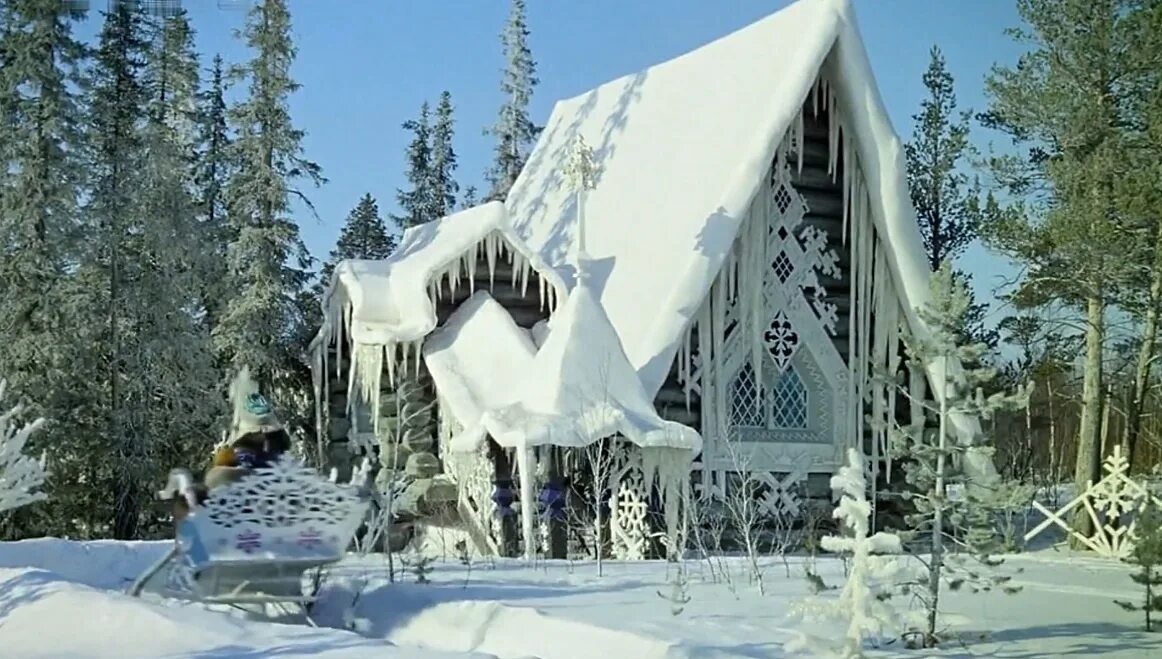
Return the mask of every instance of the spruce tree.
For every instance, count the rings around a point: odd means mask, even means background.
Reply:
[[[457,167],[457,157],[453,146],[454,128],[453,109],[450,92],[444,91],[441,95],[435,114],[435,121],[431,133],[431,173],[434,199],[433,210],[437,218],[450,214],[455,210],[456,198],[459,191],[459,186],[455,179],[455,171]]]
[[[113,538],[130,539],[137,536],[141,508],[148,499],[147,479],[154,476],[143,422],[144,390],[139,376],[146,366],[140,348],[137,322],[147,301],[139,296],[148,245],[142,222],[141,194],[145,169],[143,123],[147,97],[141,78],[147,49],[143,31],[143,13],[131,3],[116,3],[106,17],[101,31],[91,83],[90,116],[88,124],[89,168],[92,178],[86,211],[86,242],[90,247],[80,260],[73,303],[82,317],[94,321],[91,327],[78,327],[78,334],[92,342],[91,354],[74,362],[82,376],[79,380],[94,388],[77,414],[93,425],[88,434],[99,443],[87,460],[102,455],[109,458],[113,481],[93,483],[113,498],[110,512]]]
[[[83,15],[56,0],[16,0],[0,5],[0,113],[0,244],[5,249],[0,269],[0,360],[5,364],[6,376],[16,391],[46,405],[52,402],[47,390],[49,372],[59,366],[51,351],[65,336],[59,288],[76,234],[77,203],[84,172],[77,156],[81,149],[81,103],[76,94],[86,48],[72,37],[72,25]]]
[[[401,208],[403,214],[392,217],[401,230],[427,223],[441,217],[442,201],[438,198],[433,171],[432,133],[429,104],[425,101],[421,106],[419,118],[404,122],[402,127],[414,134],[407,150],[407,158],[408,168],[405,176],[410,185],[408,190],[397,189],[397,201]]]
[[[376,200],[369,194],[365,194],[354,209],[349,214],[342,229],[335,248],[330,252],[330,266],[346,259],[357,259],[378,260],[387,258],[396,248],[396,240],[388,231],[384,222],[381,218]]]
[[[197,94],[197,130],[194,183],[199,225],[207,258],[203,262],[201,305],[205,313],[205,325],[211,329],[216,326],[223,307],[229,297],[226,278],[227,245],[231,242],[225,202],[225,190],[232,171],[230,158],[231,142],[227,120],[225,68],[221,56],[216,54],[209,70],[209,84]]]
[[[304,307],[299,301],[309,285],[311,258],[299,236],[298,226],[290,215],[292,195],[306,201],[295,185],[297,178],[318,184],[323,181],[320,166],[303,158],[301,142],[304,132],[294,127],[288,112],[288,97],[300,87],[289,74],[296,51],[290,36],[290,17],[285,0],[261,0],[249,11],[246,25],[241,35],[255,56],[237,72],[250,83],[247,98],[229,110],[236,135],[229,152],[236,167],[225,190],[231,241],[228,247],[226,280],[232,293],[214,330],[216,348],[235,371],[248,364],[255,379],[264,387],[298,388],[302,364],[299,341],[305,330]]]
[[[140,273],[133,285],[135,297],[141,300],[135,320],[142,372],[133,375],[154,398],[170,402],[161,407],[150,405],[141,413],[144,434],[158,445],[159,472],[167,465],[201,463],[213,445],[215,419],[224,411],[215,389],[217,379],[209,330],[196,315],[213,257],[214,239],[199,224],[197,202],[193,192],[198,65],[193,46],[194,35],[184,11],[179,10],[162,17],[151,17],[148,61],[142,76],[148,111],[144,129],[144,158],[140,191]]]
[[[66,306],[68,266],[76,257],[79,200],[85,172],[82,159],[82,101],[77,92],[87,51],[71,32],[84,13],[58,0],[11,0],[0,4],[0,245],[5,250],[0,265],[0,355],[13,399],[27,401],[30,416],[53,419],[33,441],[49,449],[50,471],[74,452],[76,428],[66,421],[71,417],[75,380],[67,355],[82,348],[71,329],[80,320]],[[27,537],[66,530],[46,522],[70,518],[67,514],[84,510],[83,495],[67,471],[50,476],[46,486],[56,499],[50,505],[63,514],[37,514],[36,508],[13,512],[6,534]]]
[[[523,167],[540,130],[528,116],[528,107],[537,82],[536,67],[528,43],[529,32],[526,21],[526,6],[524,0],[512,0],[509,17],[501,36],[506,65],[502,74],[501,89],[504,99],[496,122],[489,132],[496,140],[493,163],[485,176],[491,187],[487,200],[504,200]]]
[[[475,186],[469,185],[466,188],[460,202],[458,210],[463,210],[471,208],[475,206],[479,203],[477,197],[477,190]]]
[[[921,79],[929,95],[922,100],[920,112],[912,116],[915,124],[911,141],[905,144],[908,183],[930,269],[935,272],[944,261],[955,262],[978,236],[980,187],[962,170],[962,162],[969,153],[969,111],[958,113],[953,77],[939,48],[934,45],[930,51],[930,64]],[[965,321],[969,340],[984,342],[990,349],[996,346],[999,336],[995,330],[988,330],[983,326],[987,305],[974,303],[969,308]],[[968,287],[972,276],[961,270],[954,270],[956,278]]]
[[[1121,92],[1132,73],[1135,50],[1128,28],[1139,4],[1136,0],[1018,0],[1017,8],[1025,27],[1008,31],[1028,49],[1015,67],[995,66],[985,84],[990,106],[982,118],[986,126],[1006,132],[1021,151],[1020,155],[990,158],[990,172],[1019,203],[987,209],[982,234],[985,244],[1024,266],[1028,275],[1012,299],[1020,306],[1028,307],[1056,301],[1084,313],[1084,369],[1074,479],[1079,491],[1100,479],[1102,399],[1108,308],[1118,302],[1119,291],[1139,271],[1140,234],[1128,225],[1116,194],[1117,182],[1126,176],[1131,163],[1125,156],[1125,128],[1133,123]],[[1080,509],[1072,521],[1073,528],[1085,536],[1093,530],[1088,514]]]

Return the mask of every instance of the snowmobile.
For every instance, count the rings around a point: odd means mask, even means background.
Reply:
[[[158,498],[168,500],[183,496],[190,512],[176,523],[175,543],[166,554],[142,574],[128,590],[133,597],[147,593],[202,603],[225,604],[248,610],[248,605],[272,605],[287,612],[287,605],[297,606],[303,613],[309,612],[317,585],[312,589],[310,575],[341,560],[366,516],[371,499],[371,485],[366,461],[347,484],[338,483],[334,474],[327,478],[288,455],[227,486],[216,487],[199,503],[194,481],[188,469],[174,469]]]

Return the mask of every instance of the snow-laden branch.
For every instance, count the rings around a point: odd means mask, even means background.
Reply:
[[[904,619],[889,600],[901,581],[905,568],[896,555],[902,552],[900,539],[897,535],[880,532],[870,534],[869,522],[872,507],[866,497],[867,488],[864,459],[857,449],[848,449],[848,461],[831,480],[831,488],[842,497],[832,515],[842,523],[843,535],[822,537],[822,545],[825,550],[850,556],[851,565],[847,580],[836,600],[812,596],[792,606],[789,616],[793,621],[839,623],[845,626],[842,634],[817,635],[803,631],[784,647],[791,653],[806,653],[811,656],[850,659],[863,656],[864,641],[896,637],[906,626]]]
[[[22,411],[24,406],[18,404],[0,416],[0,513],[45,499],[47,495],[37,490],[43,483],[46,474],[43,456],[38,460],[24,454],[25,445],[33,433],[43,425],[44,419],[39,418],[28,424],[20,425],[16,420]],[[4,399],[7,383],[0,379],[0,401]]]

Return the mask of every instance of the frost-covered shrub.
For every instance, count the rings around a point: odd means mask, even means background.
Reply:
[[[864,457],[856,449],[848,449],[848,462],[831,480],[831,488],[842,497],[832,514],[842,525],[842,535],[829,535],[822,538],[821,545],[824,550],[844,555],[850,561],[847,579],[837,598],[809,597],[792,606],[788,617],[797,623],[822,621],[838,622],[846,627],[842,636],[818,636],[803,632],[785,646],[788,651],[818,657],[840,657],[846,659],[862,657],[865,640],[876,642],[886,637],[897,637],[905,626],[905,620],[889,600],[902,576],[903,566],[897,559],[902,550],[900,538],[894,534],[879,532],[869,536],[870,505],[866,498]]]
[[[44,420],[39,418],[28,424],[21,425],[16,420],[24,408],[19,404],[0,416],[0,513],[44,499],[46,495],[38,490],[43,483],[46,473],[43,458],[38,460],[24,454],[26,444],[31,435],[43,425]],[[3,400],[6,389],[6,382],[0,379],[0,401]]]

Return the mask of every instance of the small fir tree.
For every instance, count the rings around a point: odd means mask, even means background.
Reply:
[[[25,454],[26,444],[33,433],[43,426],[44,422],[43,418],[39,418],[28,424],[16,425],[16,419],[23,410],[23,406],[17,405],[0,416],[0,513],[45,499],[46,495],[40,490],[45,478],[45,466],[43,460],[37,460]],[[4,380],[0,380],[0,401],[4,400],[7,384]]]
[[[354,209],[349,214],[341,230],[340,235],[327,263],[322,268],[321,286],[326,286],[337,263],[347,259],[361,259],[378,260],[387,258],[395,249],[397,245],[395,237],[388,232],[386,225],[380,216],[376,200],[369,194],[365,194]]]
[[[1135,525],[1135,542],[1127,562],[1139,567],[1138,571],[1130,575],[1130,578],[1144,589],[1143,599],[1140,604],[1124,601],[1114,601],[1125,610],[1133,612],[1140,611],[1144,613],[1146,631],[1153,631],[1156,624],[1152,617],[1152,613],[1162,612],[1162,552],[1162,508],[1150,502],[1142,510],[1137,517]]]
[[[865,640],[878,641],[886,636],[893,637],[903,631],[906,622],[890,601],[906,569],[896,556],[902,552],[900,537],[895,534],[880,532],[870,535],[871,506],[866,497],[865,459],[857,449],[848,449],[848,461],[831,480],[831,488],[841,498],[832,515],[842,524],[843,534],[839,536],[823,536],[821,545],[827,551],[843,554],[849,565],[846,582],[836,600],[813,595],[793,605],[789,615],[794,622],[823,621],[840,622],[846,626],[842,637],[814,635],[802,632],[785,647],[791,652],[848,659],[863,657]]]
[[[980,567],[995,568],[1001,564],[990,556],[1000,546],[993,520],[998,502],[1004,499],[1002,485],[996,480],[972,483],[960,465],[965,458],[969,444],[954,436],[950,425],[953,414],[987,419],[1000,410],[1020,408],[1028,400],[1024,386],[1015,393],[998,392],[986,397],[980,387],[996,378],[993,368],[966,366],[977,363],[986,348],[983,344],[964,344],[964,320],[971,302],[965,289],[946,262],[931,276],[932,301],[916,311],[929,331],[925,338],[902,332],[910,371],[918,375],[938,366],[943,379],[936,383],[935,401],[917,400],[913,391],[894,374],[877,374],[874,379],[901,391],[926,413],[907,426],[877,424],[889,434],[894,455],[903,460],[908,488],[901,496],[915,506],[906,519],[909,530],[901,535],[909,545],[928,554],[926,579],[912,591],[922,602],[927,614],[926,628],[920,634],[920,644],[930,648],[940,641],[936,633],[942,580],[947,580],[954,590],[966,585],[974,591],[1003,587],[1009,593],[1017,590],[1006,585],[1011,578],[991,571],[987,574],[967,567],[966,556]],[[950,561],[946,539],[963,554]],[[928,418],[935,420],[935,432],[925,426]],[[978,447],[990,456],[989,447]]]

